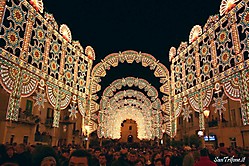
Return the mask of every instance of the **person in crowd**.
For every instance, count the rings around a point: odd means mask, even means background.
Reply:
[[[205,149],[200,150],[200,160],[197,162],[196,162],[194,166],[217,166],[217,164],[210,160],[208,156],[208,150],[204,148]]]
[[[147,151],[149,152],[146,152],[144,158],[145,156],[145,165],[147,166],[151,166],[152,164],[152,163],[151,159],[152,155],[151,151]]]
[[[154,162],[154,166],[164,166],[164,162],[162,158],[157,158]]]
[[[14,151],[14,147],[9,145],[10,146],[6,146],[6,153],[4,161],[4,163],[17,163],[17,160],[16,155]]]
[[[139,159],[135,162],[135,166],[144,166],[144,164],[143,160]]]
[[[117,151],[113,153],[113,159],[114,161],[119,159],[120,155],[120,153],[121,152]]]
[[[128,161],[131,166],[134,166],[136,161],[137,161],[138,158],[137,153],[135,150],[131,150],[128,154]]]
[[[107,158],[105,154],[103,153],[102,152],[99,156],[99,166],[109,166],[109,164],[107,164]]]
[[[61,150],[61,154],[59,160],[61,165],[63,166],[67,166],[68,165],[68,161],[70,156],[70,149],[66,148],[62,148]]]
[[[194,160],[193,153],[191,147],[186,146],[184,149],[187,153],[184,157],[183,160],[183,166],[193,166],[194,164]]]
[[[94,149],[94,153],[92,159],[92,166],[98,166],[99,164],[99,156],[101,153],[101,148],[98,147]]]
[[[76,150],[74,151],[73,151],[69,159],[69,162],[68,166],[92,166],[92,165],[91,161],[92,157],[90,153],[84,150]]]
[[[30,153],[26,150],[26,148],[25,144],[20,144],[16,146],[16,151],[17,153],[16,158],[17,162],[19,165],[20,166],[31,166],[31,158],[32,158]]]
[[[60,165],[57,154],[51,146],[43,145],[39,145],[38,147],[37,145],[33,152],[32,157],[32,166],[60,166]]]
[[[118,160],[112,162],[111,166],[130,166],[128,160],[127,159],[127,155],[128,149],[126,148],[122,148],[120,151],[120,158],[119,156]]]

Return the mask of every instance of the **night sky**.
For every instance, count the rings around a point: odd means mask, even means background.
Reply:
[[[67,24],[71,31],[73,40],[79,40],[84,49],[88,44],[94,48],[96,55],[95,65],[103,59],[109,54],[127,50],[133,50],[148,53],[152,55],[169,69],[168,53],[171,46],[178,48],[181,41],[188,41],[189,34],[193,26],[198,24],[203,27],[210,15],[218,14],[221,0],[175,0],[173,1],[163,0],[79,0],[67,1],[69,0],[43,0],[45,11],[53,14],[58,24]],[[154,87],[160,87],[159,80],[153,76],[153,72],[148,69],[141,66],[141,64],[122,64],[115,68],[111,68],[106,77],[102,79],[102,84],[107,85],[116,79],[128,76],[140,77],[150,81]]]

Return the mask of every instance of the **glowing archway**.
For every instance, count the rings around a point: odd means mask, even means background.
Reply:
[[[113,67],[117,67],[119,63],[125,63],[123,62],[132,63],[141,63],[143,67],[148,67],[154,71],[154,76],[160,78],[160,83],[163,85],[160,87],[160,91],[162,94],[162,99],[163,103],[160,111],[164,114],[163,120],[161,122],[170,124],[170,116],[171,116],[169,112],[170,106],[169,100],[170,90],[169,72],[167,68],[161,63],[155,59],[152,55],[145,53],[138,52],[130,50],[127,51],[110,54],[107,56],[99,63],[94,67],[91,73],[91,81],[89,97],[89,104],[88,118],[87,122],[96,123],[100,123],[95,121],[93,117],[97,117],[96,116],[99,110],[100,106],[96,101],[99,99],[96,93],[100,91],[101,87],[100,83],[101,81],[101,77],[106,77],[106,70],[110,70],[112,66]],[[161,137],[162,135],[161,129],[161,125],[156,125],[160,130],[157,136]],[[152,93],[157,89],[147,91],[147,93]],[[113,92],[110,91],[105,93],[112,95]],[[116,87],[118,90],[119,83],[113,83],[117,85]],[[130,81],[127,80],[129,86]],[[158,97],[154,95],[155,99]],[[141,86],[145,86],[142,83]],[[166,125],[169,126],[171,125]],[[172,129],[167,129],[170,130]]]
[[[163,119],[161,111],[161,102],[158,97],[158,93],[155,87],[151,86],[146,80],[140,78],[130,77],[125,77],[127,78],[118,79],[112,82],[103,92],[102,97],[100,101],[100,107],[98,123],[99,124],[98,133],[98,137],[110,137],[115,133],[107,134],[107,130],[104,128],[109,128],[110,124],[107,124],[106,121],[109,121],[109,116],[116,113],[116,110],[122,109],[122,108],[127,106],[131,107],[135,107],[141,111],[146,120],[145,123],[154,124],[152,128],[148,130],[153,130],[152,134],[146,135],[146,139],[153,139],[156,137],[162,138],[162,131],[161,126],[163,122]],[[136,87],[144,91],[146,95],[144,93],[130,89],[123,91],[117,91],[127,86],[130,87]],[[124,113],[124,117],[126,116]],[[115,132],[117,131],[112,131]]]

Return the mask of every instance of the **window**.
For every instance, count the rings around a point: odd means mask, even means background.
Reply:
[[[47,108],[47,119],[53,119],[53,115],[54,111],[52,108]]]
[[[132,130],[132,126],[129,126],[129,130]]]
[[[231,127],[233,127],[237,126],[236,119],[235,109],[234,109],[232,110],[231,111]]]
[[[32,113],[33,101],[29,100],[26,101],[26,105],[25,114],[27,115],[31,115]]]
[[[11,135],[10,142],[10,144],[13,144],[15,135]]]
[[[183,117],[181,115],[178,119],[178,123],[179,125],[183,125]]]
[[[190,114],[190,117],[189,122],[191,123],[193,123],[193,114]],[[192,124],[192,125],[193,125],[194,124]]]
[[[73,123],[73,131],[77,130],[76,129],[76,123]]]
[[[24,136],[23,139],[23,143],[27,145],[28,143],[28,136]]]
[[[237,138],[233,137],[228,138],[230,139],[231,146],[235,148],[236,146],[236,139]]]

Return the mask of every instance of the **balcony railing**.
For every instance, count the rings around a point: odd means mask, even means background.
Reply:
[[[34,125],[40,122],[40,117],[37,115],[29,114],[23,113],[25,112],[20,112],[19,115],[17,123],[23,123],[27,124]]]
[[[45,122],[45,126],[48,127],[52,127],[53,122],[53,118],[47,118]]]
[[[39,142],[44,143],[51,144],[52,140],[52,136],[47,134],[48,133],[44,133],[40,134],[39,132],[36,132],[35,137],[35,142]]]

